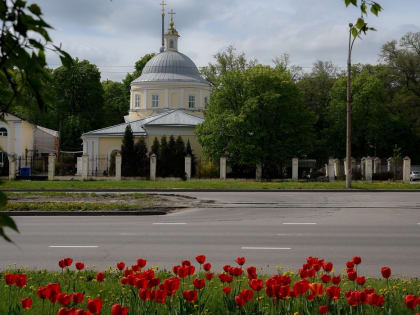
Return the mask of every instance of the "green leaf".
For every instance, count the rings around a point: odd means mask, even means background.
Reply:
[[[351,32],[352,32],[353,37],[356,38],[358,36],[358,32],[356,28],[352,28]]]
[[[358,0],[350,0],[353,5],[357,7],[357,4]]]
[[[361,30],[362,29],[366,26],[366,24],[363,18],[359,18],[357,21],[356,25],[357,29]]]
[[[370,9],[373,14],[377,16],[378,16],[379,12],[382,11],[382,7],[377,3],[376,2],[372,4],[371,9]]]
[[[363,2],[361,5],[361,7],[360,7],[363,14],[367,14],[366,3]]]
[[[349,6],[351,2],[349,1],[351,0],[345,0],[345,3],[347,7]]]
[[[13,219],[9,216],[5,214],[0,214],[0,236],[8,242],[12,242],[12,240],[6,235],[4,231],[4,227],[7,227],[17,232],[19,232],[18,228],[17,228],[16,224]],[[5,196],[4,193],[2,193],[0,194]]]
[[[37,4],[33,3],[35,4],[31,4],[28,8],[29,11],[35,15],[38,16],[42,15],[42,13],[40,8]]]

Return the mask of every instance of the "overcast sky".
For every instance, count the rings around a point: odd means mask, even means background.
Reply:
[[[359,13],[356,9],[345,9],[344,0],[166,0],[168,10],[175,9],[175,26],[181,36],[179,43],[179,50],[187,55],[200,67],[212,62],[214,54],[230,45],[265,64],[271,64],[273,58],[284,53],[290,54],[292,63],[309,69],[316,60],[328,60],[341,67],[345,65],[346,59],[347,25],[356,19]],[[127,72],[132,72],[135,61],[145,54],[159,51],[161,31],[160,0],[37,0],[43,11],[45,20],[53,26],[54,30],[50,32],[55,43],[61,43],[63,48],[74,57],[89,60],[101,69],[102,79],[121,80]],[[356,44],[354,51],[354,62],[369,63],[377,63],[380,47],[389,40],[398,39],[407,32],[420,32],[420,0],[379,0],[385,10],[377,17],[369,14],[368,23],[378,29]],[[57,67],[60,61],[52,54],[48,54],[49,66]],[[165,29],[169,26],[167,18]]]

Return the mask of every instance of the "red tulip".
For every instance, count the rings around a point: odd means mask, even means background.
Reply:
[[[341,282],[341,278],[338,274],[338,276],[333,276],[332,279],[332,283],[336,285],[337,285]]]
[[[211,264],[210,263],[207,263],[203,264],[203,269],[206,271],[210,271],[211,269]]]
[[[205,281],[206,280],[197,278],[193,280],[194,287],[199,290],[204,288],[205,284]]]
[[[44,287],[40,286],[37,290],[37,294],[39,298],[43,299],[47,299],[50,295],[51,291],[50,288],[46,287]]]
[[[347,273],[348,277],[349,280],[352,281],[356,280],[357,276],[357,272],[355,271],[351,271]]]
[[[326,293],[329,298],[329,299],[334,300],[338,300],[340,298],[340,294],[341,290],[339,286],[331,286],[326,289]]]
[[[75,264],[77,270],[81,271],[82,270],[83,270],[85,266],[84,263],[78,262]]]
[[[180,279],[176,277],[174,278],[170,278],[165,280],[164,283],[165,288],[168,290],[168,294],[172,296],[172,295],[176,294],[175,293],[179,288],[180,283]]]
[[[237,257],[236,261],[238,265],[242,266],[243,265],[245,264],[245,258],[243,257]]]
[[[96,280],[99,282],[100,282],[104,281],[105,277],[105,274],[100,272],[98,272],[96,276]]]
[[[111,315],[127,315],[128,311],[129,311],[129,307],[124,307],[118,304],[114,304],[111,309]]]
[[[225,294],[229,294],[230,293],[232,289],[229,287],[225,287],[222,289]]]
[[[314,300],[315,296],[312,292],[311,294],[306,295],[306,299],[310,302],[312,302]]]
[[[88,299],[87,306],[88,310],[92,313],[100,313],[102,306],[102,300],[99,298],[95,298],[93,299]]]
[[[178,268],[176,268],[177,274],[180,278],[186,278],[184,277],[188,276],[189,270],[188,266],[184,267],[185,266],[178,266]]]
[[[311,283],[310,285],[310,289],[315,296],[320,296],[322,295],[324,291],[324,287],[322,283]]]
[[[353,262],[355,265],[359,265],[361,262],[361,257],[357,256],[354,256],[353,258]]]
[[[252,266],[251,266],[247,268],[248,277],[250,280],[254,279],[258,279],[257,278],[256,268]]]
[[[195,270],[195,266],[191,266],[193,265],[187,267],[188,276],[189,275],[194,275]]]
[[[67,309],[63,307],[59,309],[57,313],[57,315],[69,315],[69,313]]]
[[[324,306],[320,306],[319,309],[320,314],[328,314],[329,310],[327,305],[322,305]]]
[[[241,307],[245,305],[246,303],[246,302],[245,298],[241,295],[239,296],[235,296],[235,302],[237,306]]]
[[[125,263],[123,262],[118,262],[117,265],[118,270],[122,271],[125,267]]]
[[[139,258],[138,260],[137,258],[137,264],[140,268],[144,268],[147,263],[147,260]]]
[[[65,258],[64,260],[65,266],[70,267],[72,265],[73,259],[71,258]]]
[[[363,286],[365,284],[366,280],[364,276],[359,276],[361,277],[357,277],[356,280],[359,285]]]
[[[331,280],[331,276],[327,275],[328,274],[323,274],[321,277],[322,282],[326,284],[328,284]]]
[[[404,297],[404,302],[407,307],[407,308],[411,309],[415,309],[417,305],[417,299],[415,295],[408,295]]]
[[[254,290],[255,291],[260,291],[263,287],[263,281],[260,279],[252,279],[249,283],[250,288]]]
[[[252,290],[248,289],[242,289],[240,295],[244,297],[246,301],[249,301],[253,299],[254,294]]]
[[[293,285],[293,290],[296,294],[298,296],[302,295],[307,292],[310,289],[310,285],[309,281],[305,280],[299,280],[301,281],[296,281]]]
[[[354,267],[354,262],[352,261],[347,261],[346,264],[347,268],[353,269]]]
[[[391,269],[388,267],[382,267],[381,270],[382,276],[386,279],[390,278],[391,274]]]
[[[140,289],[139,292],[139,296],[141,300],[146,301],[150,300],[151,298],[151,291],[150,291],[147,289]]]
[[[59,293],[57,297],[58,302],[63,306],[65,306],[69,305],[72,299],[72,296],[64,293]]]
[[[323,266],[324,271],[328,272],[332,272],[331,271],[333,268],[333,264],[330,262],[326,262],[328,263],[324,263]]]
[[[66,267],[65,260],[63,259],[64,260],[60,260],[58,263],[60,268],[62,268],[62,269]]]
[[[191,262],[188,260],[183,260],[181,263],[181,265],[185,267],[186,266],[191,266]]]
[[[79,304],[77,303],[82,303],[84,298],[84,294],[79,292],[76,292],[72,293],[72,299],[74,303]]]
[[[28,310],[32,307],[32,299],[28,298],[25,298],[21,299],[21,305],[23,309]]]
[[[226,272],[227,273],[231,267],[230,265],[224,265],[223,268],[224,272]]]
[[[184,298],[187,302],[192,303],[193,303],[197,300],[198,294],[197,294],[198,292],[194,290],[185,290],[183,293]]]
[[[214,275],[214,273],[209,273],[208,271],[205,275],[206,279],[209,281],[213,279]]]
[[[10,286],[16,283],[17,277],[17,275],[15,274],[11,274],[7,273],[6,272],[5,277],[6,284]]]
[[[167,296],[167,292],[168,291],[159,289],[157,290],[151,291],[151,297],[156,303],[160,304],[164,304],[166,301]]]
[[[196,257],[196,261],[201,265],[205,263],[206,257],[205,255],[199,255],[197,256]]]
[[[26,286],[27,282],[27,275],[25,274],[17,274],[16,277],[16,285],[20,288],[24,288],[22,287]]]

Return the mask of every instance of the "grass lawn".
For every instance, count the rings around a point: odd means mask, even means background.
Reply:
[[[411,310],[405,305],[404,298],[408,294],[420,296],[420,279],[384,279],[366,278],[366,282],[361,285],[347,279],[347,275],[342,274],[340,284],[322,283],[320,276],[327,273],[321,269],[313,278],[307,278],[306,284],[302,283],[301,278],[293,272],[286,272],[280,277],[272,277],[270,282],[265,281],[272,276],[249,273],[246,264],[243,269],[236,265],[229,268],[242,269],[241,276],[233,272],[214,271],[213,278],[209,280],[194,260],[195,269],[190,276],[182,276],[179,268],[177,274],[166,271],[160,271],[155,267],[134,272],[131,266],[123,271],[111,267],[104,272],[105,278],[98,282],[98,276],[93,266],[77,272],[74,267],[75,261],[68,269],[64,268],[63,272],[39,271],[32,271],[25,269],[13,269],[9,266],[6,270],[0,271],[0,314],[31,314],[36,315],[57,314],[75,314],[57,311],[62,307],[88,310],[88,300],[98,298],[102,303],[100,315],[110,315],[112,306],[118,304],[129,308],[129,315],[140,314],[242,314],[320,314],[319,306],[328,306],[330,314],[389,314],[396,315],[413,314],[415,310]],[[24,274],[27,278],[23,283],[6,285],[6,274]],[[33,305],[27,310],[23,310],[21,304],[22,298],[30,298]],[[48,297],[41,299],[39,289],[55,283],[60,285],[42,292]],[[346,291],[357,291],[351,307]],[[327,287],[339,288],[335,300],[328,292]],[[232,274],[231,281],[222,281],[219,274],[227,275]],[[256,277],[262,280],[258,290],[258,279],[252,286],[248,279]],[[76,292],[82,293],[81,300],[75,301],[72,296]],[[241,294],[244,298],[244,305],[238,305]],[[200,288],[196,279],[200,279],[204,287]],[[185,297],[185,291],[195,292],[189,296]],[[222,288],[229,288],[230,293],[225,293]],[[378,297],[383,298],[383,304],[379,303]],[[172,284],[164,281],[171,278]]]
[[[167,181],[128,180],[116,181],[96,181],[92,180],[84,181],[10,181],[6,180],[2,182],[0,189],[43,189],[47,190],[52,189],[74,190],[115,189],[216,189],[220,190],[239,189],[264,189],[269,190],[306,189],[311,190],[316,189],[325,190],[329,190],[345,189],[345,181],[327,182],[294,182],[290,181],[284,182],[258,182],[249,180],[227,180],[223,181],[214,179],[216,180]],[[402,189],[411,190],[420,190],[420,184],[413,184],[407,183],[382,181],[366,183],[367,182],[353,181],[353,189],[358,190],[364,189],[367,190],[398,190]]]

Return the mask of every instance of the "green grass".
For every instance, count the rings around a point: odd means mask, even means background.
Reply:
[[[68,294],[74,292],[82,292],[85,296],[84,301],[76,307],[86,308],[86,302],[88,298],[99,297],[103,302],[101,315],[109,315],[112,305],[116,303],[130,307],[130,315],[167,314],[266,314],[319,314],[318,309],[320,305],[329,305],[330,309],[335,311],[328,314],[390,314],[395,315],[414,314],[404,304],[404,296],[408,294],[420,295],[420,279],[405,280],[399,279],[392,279],[388,281],[381,279],[368,278],[365,285],[357,289],[374,288],[376,292],[386,298],[385,307],[374,307],[367,304],[356,307],[349,307],[343,292],[347,290],[354,290],[354,283],[344,279],[340,284],[341,290],[341,297],[337,302],[331,303],[325,293],[310,303],[303,297],[280,300],[277,306],[273,305],[272,299],[266,295],[264,289],[258,293],[254,292],[254,297],[246,306],[241,308],[236,306],[234,300],[240,289],[249,289],[247,276],[243,275],[235,279],[230,285],[232,292],[227,296],[222,292],[222,288],[228,285],[220,283],[216,273],[213,280],[207,281],[205,287],[200,293],[199,300],[191,304],[184,301],[182,294],[183,290],[194,290],[192,281],[197,275],[181,280],[181,285],[174,297],[168,298],[163,305],[159,305],[153,301],[145,302],[141,301],[138,296],[138,291],[135,287],[120,284],[122,273],[110,268],[106,273],[105,281],[101,283],[96,282],[96,272],[92,270],[79,272],[75,271],[53,272],[41,271],[13,270],[9,269],[0,273],[0,314],[29,314],[33,315],[56,314],[59,307],[59,303],[53,304],[46,300],[43,306],[42,300],[37,297],[37,288],[52,283],[60,283],[61,291]],[[23,288],[19,288],[15,285],[10,287],[5,284],[4,272],[16,273],[26,273],[28,277],[28,284]],[[27,311],[23,311],[20,306],[20,299],[30,297],[33,301],[33,307]],[[174,275],[164,271],[156,271],[155,276],[161,278],[161,283],[166,279]],[[291,275],[292,284],[300,279],[295,275]],[[265,279],[270,276],[265,275],[259,277]],[[320,282],[318,277],[312,282]],[[198,276],[203,278],[204,274]]]
[[[130,210],[138,210],[144,208],[144,205],[136,205],[120,202],[116,203],[80,202],[18,202],[8,201],[8,202],[3,211],[70,211],[107,211]]]
[[[345,189],[345,181],[327,182],[294,182],[290,181],[280,182],[259,182],[248,180],[228,180],[224,181],[218,180],[202,180],[180,181],[157,181],[135,180],[109,181],[95,181],[91,180],[89,181],[4,181],[0,187],[0,189],[64,189],[73,190],[106,189],[218,189],[222,190],[237,189],[265,189],[269,190],[306,189],[311,190],[315,189],[330,190]],[[406,189],[413,190],[420,190],[420,184],[411,184],[399,182],[393,182],[381,181],[368,183],[356,181],[353,184],[353,189],[358,190],[364,189],[369,190],[379,190],[377,189],[394,190]]]

